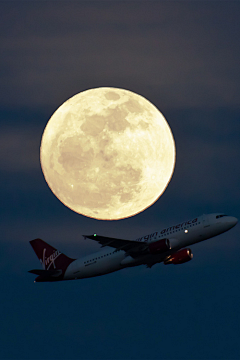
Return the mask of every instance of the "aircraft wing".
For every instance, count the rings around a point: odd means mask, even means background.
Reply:
[[[138,253],[143,251],[147,249],[148,245],[144,242],[135,241],[131,240],[118,239],[109,237],[101,236],[95,234],[93,235],[83,235],[85,239],[87,238],[95,241],[102,245],[101,247],[103,247],[107,246],[115,248],[117,252],[117,250],[123,250],[130,253]]]

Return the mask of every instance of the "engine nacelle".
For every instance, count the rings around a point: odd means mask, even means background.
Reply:
[[[169,264],[181,264],[190,261],[193,257],[193,255],[191,249],[183,249],[171,255],[164,260],[164,264],[166,265]]]
[[[168,239],[163,239],[158,241],[150,243],[148,246],[149,252],[152,254],[158,254],[162,253],[171,249],[171,247],[170,243]]]

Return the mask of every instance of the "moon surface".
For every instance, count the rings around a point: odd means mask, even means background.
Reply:
[[[43,133],[40,151],[40,157],[43,174],[51,190],[62,203],[74,211],[85,216],[101,220],[115,220],[130,217],[144,210],[153,204],[165,190],[173,174],[175,163],[175,143],[170,127],[161,113],[155,106],[142,96],[127,90],[117,88],[103,87],[84,91],[72,97],[62,104],[51,117]]]

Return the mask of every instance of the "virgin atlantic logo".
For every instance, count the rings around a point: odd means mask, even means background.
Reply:
[[[41,260],[40,258],[40,261],[42,265],[44,270],[49,270],[49,269],[51,266],[52,264],[54,269],[56,268],[55,263],[55,261],[61,254],[62,253],[57,250],[55,251],[50,256],[46,258],[46,248],[44,248],[43,251],[43,256]]]

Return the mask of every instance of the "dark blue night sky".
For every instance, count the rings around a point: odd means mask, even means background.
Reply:
[[[240,76],[239,67],[240,1],[1,1],[0,6],[1,81],[0,114],[1,229],[0,254],[1,286],[0,339],[0,359],[223,359],[240,359],[240,314],[239,225],[226,233],[192,247],[194,257],[191,262],[177,266],[156,265],[151,269],[142,266],[91,279],[54,283],[33,283],[34,276],[26,271],[41,266],[29,243],[32,239],[40,237],[71,257],[75,258],[98,250],[100,245],[82,239],[82,234],[98,233],[102,235],[132,239],[205,213],[221,212],[240,218]],[[78,92],[100,86],[110,86],[128,89],[149,99],[166,117],[175,138],[177,155],[175,171],[169,186],[157,202],[145,211],[133,217],[117,221],[99,221],[76,214],[61,203],[53,194],[44,180],[39,161],[39,150],[42,133],[52,113],[66,100]]]

